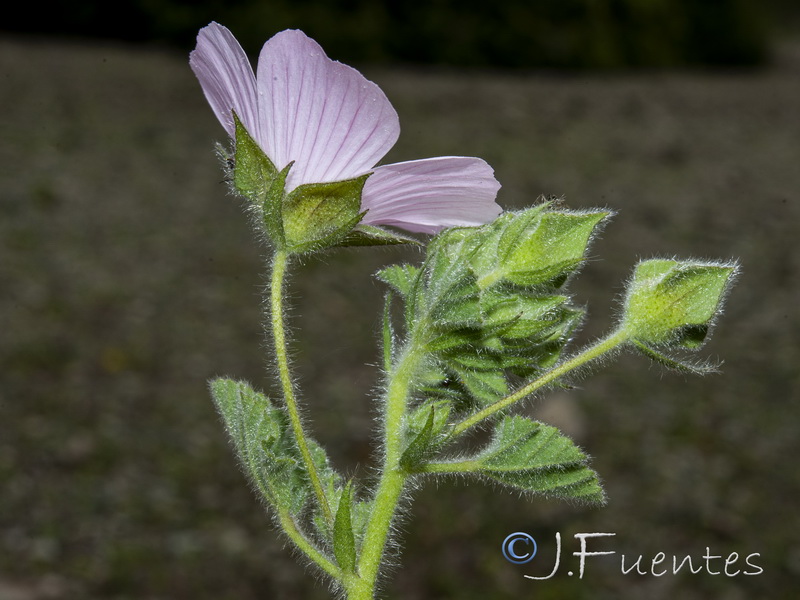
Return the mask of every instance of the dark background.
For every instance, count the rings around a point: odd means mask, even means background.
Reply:
[[[17,3],[17,18],[6,19],[0,30],[160,43],[183,48],[191,48],[199,25],[215,19],[232,29],[248,51],[256,51],[268,36],[285,28],[300,28],[321,43],[328,53],[344,61],[521,67],[596,68],[696,65],[750,65],[763,63],[769,56],[771,32],[789,29],[800,16],[800,6],[791,0],[579,0],[504,0],[490,3],[480,0],[200,0],[130,0],[114,3],[94,0],[77,3],[54,3],[45,10],[38,4]]]
[[[526,413],[567,430],[592,457],[610,498],[602,509],[520,498],[502,490],[459,481],[422,485],[400,530],[404,549],[385,585],[385,598],[410,599],[792,598],[800,575],[797,442],[800,266],[796,240],[800,208],[800,44],[790,2],[497,2],[488,7],[466,3],[297,2],[263,3],[144,2],[112,5],[82,3],[33,13],[0,33],[0,570],[0,600],[327,598],[325,586],[296,563],[239,473],[207,393],[206,381],[219,374],[243,378],[268,391],[274,390],[261,323],[265,248],[256,245],[238,201],[226,194],[212,144],[224,136],[187,64],[196,31],[212,18],[229,26],[251,52],[283,26],[303,26],[337,59],[355,62],[383,88],[399,112],[403,131],[387,162],[450,154],[478,155],[491,162],[503,187],[498,201],[508,209],[533,203],[542,194],[563,196],[569,208],[607,206],[617,211],[572,289],[590,312],[575,348],[611,327],[622,283],[641,256],[741,258],[743,272],[704,356],[724,361],[721,374],[700,378],[671,374],[633,355],[605,365],[573,391],[548,394],[524,407]],[[332,252],[297,265],[291,289],[296,365],[314,435],[329,448],[337,469],[359,477],[371,474],[378,354],[375,342],[383,289],[371,276],[382,264],[420,258],[413,251],[364,249]],[[590,559],[583,581],[570,576],[575,532],[616,532],[617,537],[595,546],[631,556],[692,556],[760,553],[761,576],[620,574],[618,557]],[[541,542],[541,559],[521,568],[505,563],[498,546],[513,531],[528,531]],[[564,566],[554,579],[536,583],[521,576],[549,572],[555,531],[564,536]]]

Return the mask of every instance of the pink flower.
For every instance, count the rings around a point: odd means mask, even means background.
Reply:
[[[300,31],[289,30],[279,33],[266,42],[262,49],[255,75],[243,50],[229,30],[215,22],[199,31],[196,49],[190,54],[190,63],[215,114],[230,136],[234,136],[233,110],[253,138],[279,170],[294,161],[286,182],[287,193],[302,184],[347,180],[372,172],[363,189],[362,210],[368,211],[361,223],[369,225],[392,225],[416,232],[434,233],[445,227],[479,225],[495,218],[502,211],[494,201],[500,185],[494,177],[492,168],[483,160],[470,157],[439,157],[374,167],[397,141],[400,127],[397,114],[382,91],[353,68],[329,59],[320,46]]]

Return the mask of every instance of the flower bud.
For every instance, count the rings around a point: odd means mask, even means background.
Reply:
[[[737,263],[708,263],[659,259],[639,262],[628,285],[621,327],[627,330],[633,340],[641,343],[693,349],[700,347],[704,342],[716,316],[720,313],[722,300],[738,268]]]

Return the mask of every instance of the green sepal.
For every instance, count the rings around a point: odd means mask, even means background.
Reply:
[[[333,527],[333,547],[334,555],[339,566],[345,573],[354,573],[356,565],[356,547],[351,515],[352,497],[352,482],[347,482],[340,496]]]
[[[260,204],[271,182],[278,174],[278,170],[269,158],[263,151],[241,122],[237,114],[233,112],[235,140],[235,148],[233,170],[233,186],[239,193],[253,201]]]
[[[450,330],[468,327],[479,328],[484,324],[480,308],[480,291],[473,277],[465,276],[451,283],[437,300],[428,310],[428,317],[434,326],[442,330]]]
[[[220,377],[210,383],[211,394],[245,472],[268,503],[278,509],[287,511],[295,517],[301,513],[312,491],[308,477],[290,431],[288,417],[282,409],[274,406],[266,396],[254,390],[246,383]]]
[[[655,362],[675,371],[696,375],[704,375],[716,372],[718,371],[718,365],[710,364],[701,364],[680,360],[669,356],[646,344],[633,339],[633,345],[636,349]]]
[[[285,182],[293,163],[290,163],[280,172],[252,137],[234,112],[233,115],[235,127],[235,152],[232,158],[233,186],[236,191],[251,201],[259,214],[266,232],[270,239],[279,247],[284,246],[283,217],[283,204],[285,192]]]
[[[423,244],[418,240],[412,237],[374,226],[359,224],[336,245],[344,247],[351,246],[374,246],[397,245],[407,245],[422,246]]]
[[[491,479],[525,492],[540,493],[554,497],[574,499],[601,504],[605,502],[605,496],[596,473],[587,466],[588,458],[571,440],[554,427],[519,416],[505,416],[495,427],[492,439],[484,451],[473,459],[477,472]]]
[[[285,243],[285,235],[283,225],[283,205],[285,194],[285,184],[290,170],[294,163],[290,162],[287,166],[278,173],[271,181],[262,200],[261,207],[261,217],[265,230],[272,241],[279,247],[284,247]]]
[[[660,259],[641,261],[636,267],[629,283],[623,312],[622,325],[629,333],[632,339],[648,346],[659,345],[676,348],[697,349],[704,343],[715,318],[719,314],[724,296],[739,266],[734,263],[709,263]]]
[[[290,252],[299,253],[317,250],[337,245],[350,234],[366,213],[360,211],[363,187],[370,173],[356,178],[341,181],[300,185],[289,193],[283,201],[283,225],[286,247]]]

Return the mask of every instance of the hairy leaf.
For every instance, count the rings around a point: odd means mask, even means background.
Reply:
[[[596,473],[587,466],[588,458],[571,440],[554,427],[517,416],[507,416],[497,423],[491,440],[484,450],[472,458],[457,461],[428,464],[420,470],[430,473],[453,474],[472,474],[484,477],[523,492],[544,494],[548,496],[579,500],[592,503],[605,503],[605,496]]]
[[[211,393],[239,458],[246,472],[268,503],[277,508],[287,510],[295,516],[301,512],[311,492],[310,484],[289,428],[288,418],[282,409],[274,407],[266,396],[252,389],[247,383],[224,378],[211,381]]]

